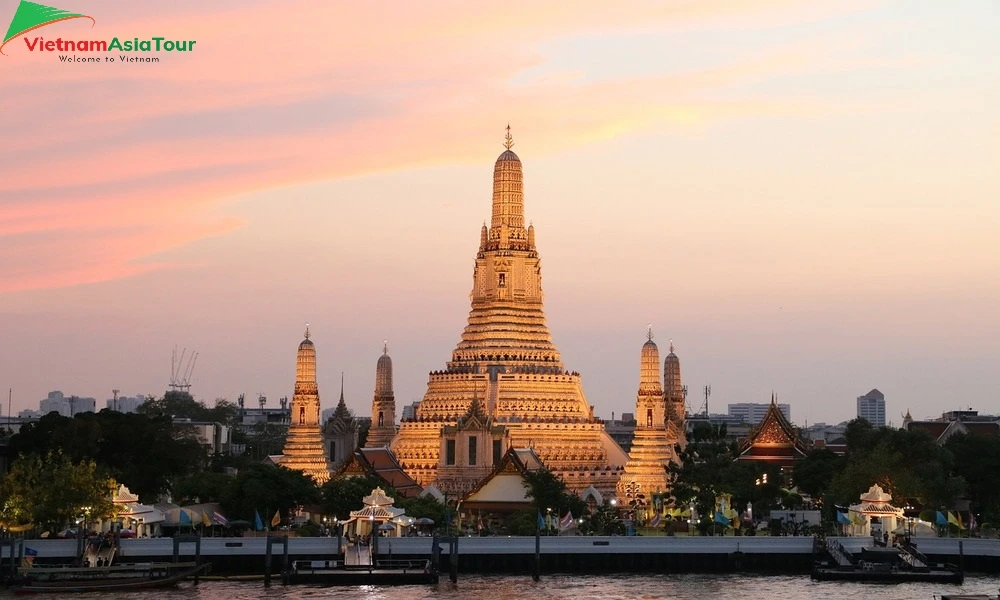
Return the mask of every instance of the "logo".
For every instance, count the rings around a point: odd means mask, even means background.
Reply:
[[[31,2],[21,0],[6,34],[0,44],[0,54],[4,54],[3,47],[10,41],[33,30],[61,21],[80,18],[90,19],[93,27],[96,23],[93,17]]]
[[[0,54],[7,54],[2,50],[8,43],[17,38],[23,39],[28,52],[59,53],[122,53],[115,56],[107,55],[101,56],[69,54],[59,54],[59,62],[74,63],[150,63],[160,62],[160,57],[136,55],[136,53],[189,52],[194,50],[196,40],[180,40],[164,37],[114,37],[110,39],[64,39],[60,37],[54,40],[35,35],[25,35],[35,30],[62,21],[81,18],[90,20],[92,29],[96,23],[94,17],[24,0],[20,0],[8,30],[0,46]]]

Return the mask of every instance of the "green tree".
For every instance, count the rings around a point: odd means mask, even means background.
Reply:
[[[795,486],[815,499],[823,498],[834,478],[844,467],[845,459],[826,448],[812,451],[795,464],[793,471]]]
[[[0,497],[4,498],[0,517],[6,527],[34,523],[52,531],[71,523],[77,518],[83,516],[89,520],[112,517],[115,513],[115,507],[111,500],[115,484],[114,480],[100,473],[96,464],[93,460],[75,463],[64,453],[57,451],[49,453],[43,458],[38,455],[22,455],[12,465],[0,486]]]
[[[146,502],[155,501],[159,495],[167,492],[179,477],[201,469],[205,460],[205,452],[189,429],[175,425],[169,416],[160,415],[126,414],[103,409],[98,413],[81,413],[70,419],[51,412],[34,423],[25,424],[10,440],[10,454],[43,454],[55,451],[63,452],[74,462],[93,460],[108,474],[126,485]]]
[[[965,484],[961,477],[954,475],[954,459],[950,451],[939,445],[926,432],[884,428],[876,429],[859,425],[848,439],[846,466],[833,479],[829,491],[836,503],[845,505],[856,502],[861,494],[877,483],[898,502],[913,501],[924,506],[935,506],[951,505],[962,494]],[[848,430],[857,423],[853,420]]]
[[[542,515],[553,514],[557,520],[568,511],[576,515],[583,515],[587,510],[586,503],[577,495],[569,492],[564,481],[548,469],[539,469],[526,473],[524,480],[527,496],[532,500],[535,507]]]
[[[335,517],[342,521],[348,519],[351,511],[361,510],[363,504],[363,498],[371,493],[374,488],[380,487],[385,491],[386,495],[395,499],[399,502],[396,492],[382,480],[376,477],[370,476],[363,477],[353,476],[328,480],[320,489],[321,500],[320,504],[324,514]],[[443,523],[443,516],[440,521],[436,519],[436,523]]]
[[[406,509],[406,515],[416,518],[429,518],[433,520],[435,524],[443,524],[448,513],[448,507],[433,497],[428,495],[428,496],[397,499],[395,505]]]
[[[219,503],[227,516],[247,519],[252,522],[256,510],[266,522],[277,510],[283,517],[299,506],[319,503],[320,497],[320,489],[315,483],[313,479],[302,472],[268,464],[258,464],[241,471],[232,483],[224,489]]]
[[[1000,479],[997,475],[1000,471],[1000,437],[992,436],[959,434],[948,439],[944,447],[953,454],[955,473],[963,478],[966,483],[972,510],[981,514],[980,522],[1000,523]]]

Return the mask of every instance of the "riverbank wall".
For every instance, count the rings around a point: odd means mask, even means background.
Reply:
[[[705,572],[712,573],[741,572],[768,574],[807,574],[814,563],[814,538],[805,536],[785,537],[600,537],[566,536],[540,538],[540,564],[542,573],[573,572],[604,573],[633,572],[683,573]],[[459,538],[457,551],[458,573],[532,573],[535,565],[535,537],[470,537]],[[211,563],[213,574],[257,574],[264,573],[267,541],[265,537],[247,538],[206,537],[201,539],[200,558]],[[934,562],[962,563],[968,572],[1000,573],[1000,539],[917,538],[918,549]],[[121,540],[117,563],[173,561],[173,540],[169,538]],[[379,538],[378,550],[379,559],[428,559],[432,551],[432,538]],[[288,560],[334,560],[338,557],[337,538],[294,538],[288,538]],[[41,564],[71,563],[76,554],[76,540],[27,540],[23,544],[37,554],[34,560]],[[871,544],[871,538],[835,537],[849,552],[860,553],[862,547]],[[284,551],[281,543],[272,546],[272,572],[279,572],[284,566]],[[180,545],[178,560],[193,560],[194,543]],[[448,547],[444,545],[441,555],[441,568],[444,573],[450,568]],[[5,558],[10,554],[7,547],[1,553]]]

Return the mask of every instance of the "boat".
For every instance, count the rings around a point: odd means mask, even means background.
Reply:
[[[174,585],[188,578],[195,578],[209,567],[210,563],[184,562],[157,562],[101,567],[33,566],[20,568],[16,577],[11,581],[8,589],[12,592],[21,594],[36,593],[105,592],[124,591],[166,587]]]
[[[1000,594],[996,595],[982,594],[946,594],[940,596],[940,600],[1000,600]]]
[[[816,562],[811,574],[813,579],[821,581],[844,581],[889,583],[924,582],[962,584],[964,580],[964,572],[954,565],[945,563],[932,563],[914,547],[906,544],[888,547],[864,547],[858,559],[847,552],[839,542],[827,539],[825,545],[827,557]]]

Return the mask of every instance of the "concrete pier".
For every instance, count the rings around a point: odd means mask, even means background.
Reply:
[[[598,537],[569,536],[540,538],[541,575],[557,572],[715,572],[808,573],[813,563],[813,538],[808,536],[786,537]],[[535,536],[519,537],[471,537],[462,539],[456,554],[458,571],[468,573],[491,573],[518,572],[530,575],[535,568]],[[200,558],[213,564],[213,574],[264,573],[267,538],[206,537],[201,539]],[[1000,539],[916,538],[917,548],[932,561],[957,562],[961,540],[965,567],[969,572],[1000,573]],[[172,560],[175,544],[171,538],[121,540],[119,563]],[[381,538],[378,548],[379,559],[415,560],[432,558],[433,537],[420,538]],[[338,560],[336,538],[293,538],[288,538],[288,560]],[[54,564],[71,562],[76,552],[76,539],[61,540],[26,540],[23,545],[37,551],[36,562]],[[871,539],[860,537],[838,537],[847,552],[858,553]],[[441,552],[439,569],[451,571],[451,553]],[[186,544],[180,548],[181,560],[194,557],[194,545]],[[10,546],[1,546],[0,555],[9,558]]]

